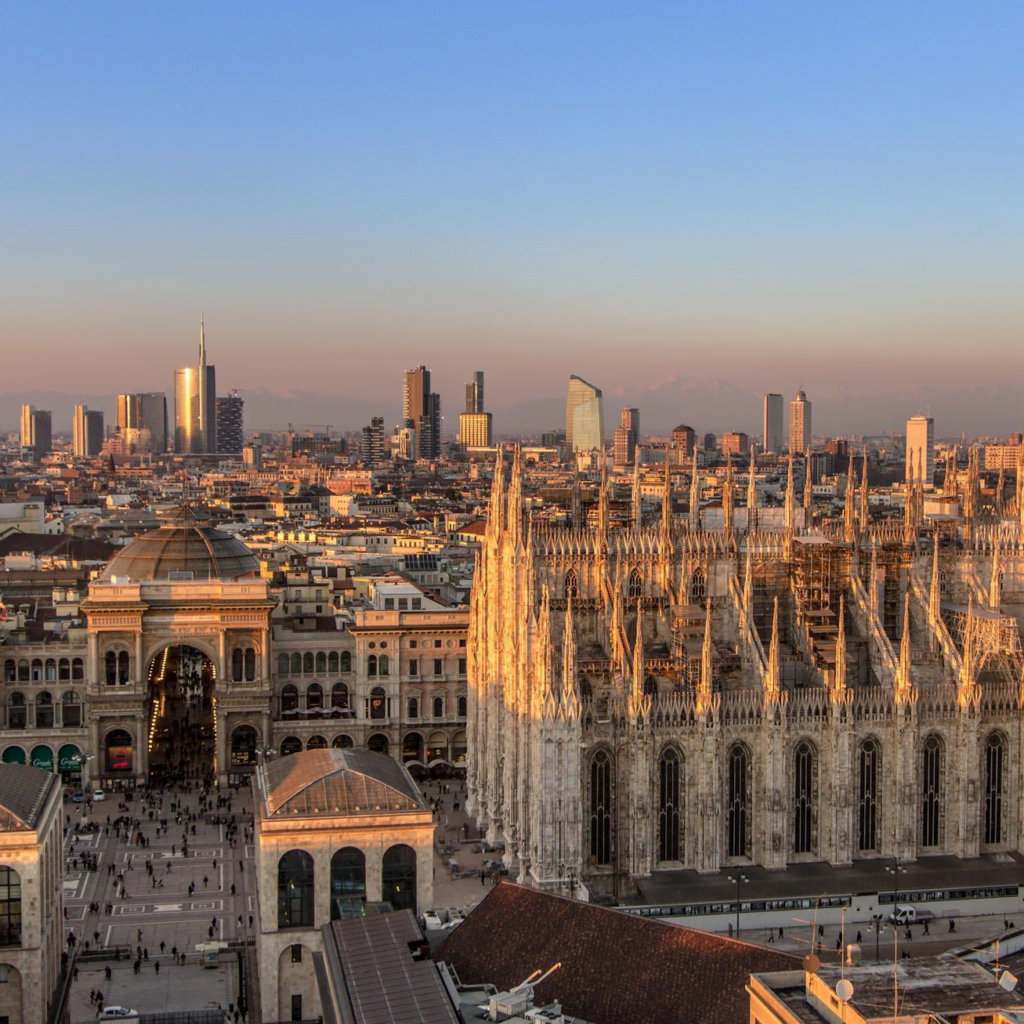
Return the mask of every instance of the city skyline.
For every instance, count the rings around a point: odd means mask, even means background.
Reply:
[[[19,9],[6,24],[4,58],[20,97],[0,113],[7,145],[0,162],[11,197],[0,264],[1,338],[20,355],[4,386],[19,393],[51,388],[99,393],[115,358],[124,389],[153,390],[168,380],[199,307],[216,323],[218,361],[240,390],[302,388],[313,375],[342,382],[358,372],[359,392],[391,405],[394,369],[429,361],[441,395],[456,396],[468,366],[487,365],[495,417],[544,374],[555,393],[571,372],[600,382],[609,400],[642,404],[640,392],[684,372],[697,379],[721,377],[754,394],[802,385],[820,398],[830,386],[984,385],[992,372],[1024,379],[1019,298],[1021,206],[1017,192],[1021,157],[1015,50],[1024,12],[941,4],[923,25],[914,11],[761,11],[749,4],[704,10],[558,11],[527,4],[511,13],[456,5],[440,13],[310,4],[280,20],[269,7],[248,12],[244,35],[225,11],[113,6],[97,11]],[[971,396],[967,415],[984,413],[985,398]]]

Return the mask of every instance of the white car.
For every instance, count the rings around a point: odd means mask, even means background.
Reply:
[[[101,789],[93,790],[92,797],[93,802],[100,802],[105,800],[106,798],[105,792]],[[110,1009],[122,1010],[125,1008],[115,1007]],[[103,1019],[101,1014],[101,1019]]]
[[[138,1020],[138,1014],[136,1010],[118,1006],[108,1006],[103,1008],[99,1015],[98,1019],[102,1021],[107,1020],[115,1020],[119,1021],[130,1020]]]

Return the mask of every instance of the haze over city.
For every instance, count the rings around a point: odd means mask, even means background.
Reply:
[[[1001,433],[1021,426],[1016,381],[1021,375],[1022,164],[1019,49],[1024,13],[1017,5],[860,8],[726,4],[705,7],[518,4],[507,8],[459,3],[443,5],[151,6],[21,6],[7,12],[0,48],[7,93],[18,98],[0,110],[5,244],[0,252],[0,333],[7,356],[0,424],[13,428],[21,400],[59,408],[121,391],[170,390],[173,369],[193,357],[201,308],[224,385],[243,389],[250,425],[277,428],[293,417],[358,428],[373,412],[397,420],[402,370],[426,361],[449,412],[470,369],[486,368],[497,433],[547,429],[556,421],[568,374],[581,373],[610,397],[643,407],[648,428],[668,430],[683,416],[715,430],[756,426],[760,392],[805,387],[816,401],[820,428],[840,432],[888,430],[929,404],[942,432]]]

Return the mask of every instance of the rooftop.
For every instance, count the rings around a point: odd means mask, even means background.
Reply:
[[[51,772],[22,764],[0,763],[0,832],[32,831],[36,828],[41,814],[51,791],[58,784],[58,777]]]

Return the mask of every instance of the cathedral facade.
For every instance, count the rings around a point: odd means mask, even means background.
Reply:
[[[781,508],[763,508],[754,480],[739,494],[730,467],[717,485],[721,502],[681,523],[672,516],[672,481],[667,468],[659,521],[645,524],[638,477],[629,512],[615,521],[607,478],[602,481],[595,514],[585,523],[578,485],[573,484],[570,527],[533,524],[524,512],[522,465],[517,451],[508,477],[499,455],[485,542],[479,558],[470,618],[468,806],[492,841],[505,843],[507,862],[521,880],[551,890],[623,898],[652,872],[686,868],[708,873],[749,863],[780,870],[793,863],[954,856],[1022,850],[1021,620],[1024,609],[1024,531],[1012,500],[984,505],[976,458],[947,495],[963,512],[958,517],[925,518],[921,481],[909,484],[904,513],[897,521],[872,522],[866,483],[848,479],[842,519],[815,524],[809,486],[797,494],[791,465]],[[703,482],[696,466],[689,475],[690,509],[700,510]]]

